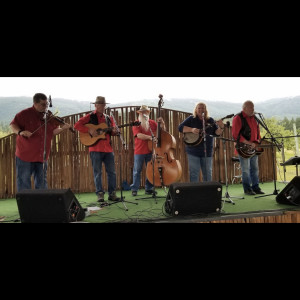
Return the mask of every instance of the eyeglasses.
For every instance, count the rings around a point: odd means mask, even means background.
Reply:
[[[49,102],[48,101],[46,102],[40,102],[39,104],[40,106],[45,107],[49,106]]]

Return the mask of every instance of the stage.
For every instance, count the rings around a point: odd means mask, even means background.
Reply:
[[[192,213],[188,215],[171,215],[166,212],[165,205],[169,189],[156,188],[157,198],[152,195],[145,195],[144,190],[140,190],[137,197],[132,197],[131,191],[122,191],[123,201],[115,203],[111,201],[106,201],[111,205],[100,207],[95,193],[80,193],[73,192],[83,210],[88,211],[84,219],[75,223],[300,223],[300,206],[277,203],[273,181],[260,184],[262,190],[266,193],[266,197],[260,197],[244,195],[241,184],[228,185],[228,195],[233,203],[230,203],[227,197],[224,198],[226,190],[226,186],[222,184],[222,198],[219,211],[207,213],[203,212]],[[21,223],[16,199],[0,199],[0,223]],[[278,195],[288,184],[288,183],[276,182],[276,188]],[[204,201],[200,193],[197,197],[200,201]],[[183,199],[188,206],[190,199]],[[119,190],[116,195],[121,195]],[[107,194],[105,194],[105,201],[107,198]]]

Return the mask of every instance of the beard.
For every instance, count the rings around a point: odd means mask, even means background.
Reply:
[[[141,124],[140,124],[142,128],[146,131],[148,131],[150,127],[149,124],[149,116],[147,119],[141,115],[139,115],[138,119]]]

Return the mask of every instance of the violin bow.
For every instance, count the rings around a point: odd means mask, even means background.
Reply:
[[[39,129],[45,125],[45,123],[44,123],[41,125],[34,131],[31,133],[33,134],[39,130]],[[58,112],[54,112],[56,113],[52,114],[51,118],[50,116],[49,119],[47,121],[47,122],[55,116]]]

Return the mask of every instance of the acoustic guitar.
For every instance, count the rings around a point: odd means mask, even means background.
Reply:
[[[236,142],[236,147],[238,154],[244,158],[250,158],[254,156],[255,155],[260,155],[264,152],[264,148],[268,148],[275,147],[275,145],[271,144],[260,144],[256,142],[255,141],[256,146],[254,148],[250,145],[244,143],[238,142],[237,144]]]
[[[113,127],[108,127],[106,123],[101,123],[97,125],[91,124],[85,124],[86,127],[91,128],[96,130],[97,134],[97,136],[91,136],[89,132],[85,133],[79,132],[79,137],[82,144],[86,146],[90,146],[94,145],[97,141],[103,139],[101,140],[106,139],[106,134],[111,132],[113,129]],[[141,123],[137,121],[133,122],[131,122],[127,124],[117,126],[119,127],[117,128],[121,128],[129,126],[139,126]]]

